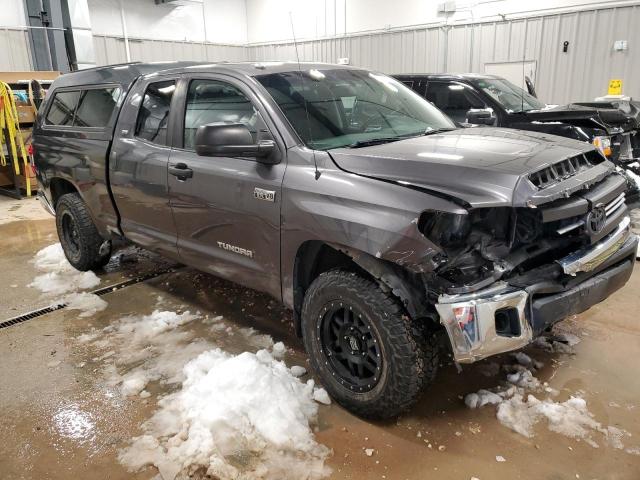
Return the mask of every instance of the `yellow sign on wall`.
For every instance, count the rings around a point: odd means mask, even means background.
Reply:
[[[620,79],[611,79],[609,83],[608,90],[608,95],[622,95],[622,80]]]

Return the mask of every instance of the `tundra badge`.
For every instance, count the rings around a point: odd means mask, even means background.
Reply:
[[[275,202],[275,191],[271,191],[256,187],[254,189],[254,197],[259,200],[262,200],[271,202]]]
[[[246,256],[250,258],[253,258],[254,254],[252,250],[250,250],[235,246],[224,242],[218,241],[217,243],[219,247],[225,250],[229,251]]]

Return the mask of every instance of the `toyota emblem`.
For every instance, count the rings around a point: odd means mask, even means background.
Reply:
[[[600,233],[603,229],[606,223],[606,212],[604,207],[600,205],[597,205],[589,212],[586,218],[586,227],[589,233],[593,235]]]

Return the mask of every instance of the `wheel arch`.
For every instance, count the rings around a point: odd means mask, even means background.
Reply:
[[[368,253],[349,247],[317,240],[310,240],[301,244],[295,256],[293,276],[293,305],[295,330],[297,335],[301,336],[301,309],[305,294],[310,285],[320,274],[333,269],[340,268],[354,271],[376,282],[384,289],[391,292],[398,300],[412,319],[429,316],[426,293],[419,275],[408,271],[396,264],[373,256]]]
[[[64,195],[70,193],[77,193],[82,198],[80,191],[71,181],[65,178],[59,177],[55,177],[50,179],[49,183],[49,187],[51,195],[51,203],[54,210],[55,211],[58,200]]]

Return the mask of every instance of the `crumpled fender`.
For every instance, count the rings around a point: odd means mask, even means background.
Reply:
[[[439,210],[452,213],[467,214],[466,210],[453,202],[413,188],[348,173],[335,168],[325,168],[331,164],[321,162],[321,176],[316,181],[312,166],[287,169],[287,180],[283,186],[282,229],[282,269],[283,301],[289,306],[293,305],[293,261],[299,249],[305,242],[315,240],[347,250],[352,258],[358,257],[357,252],[365,253],[360,258],[371,257],[389,262],[414,273],[425,273],[433,270],[436,265],[432,260],[442,250],[419,232],[418,221],[421,213],[426,210]],[[361,260],[363,268],[374,262]]]

